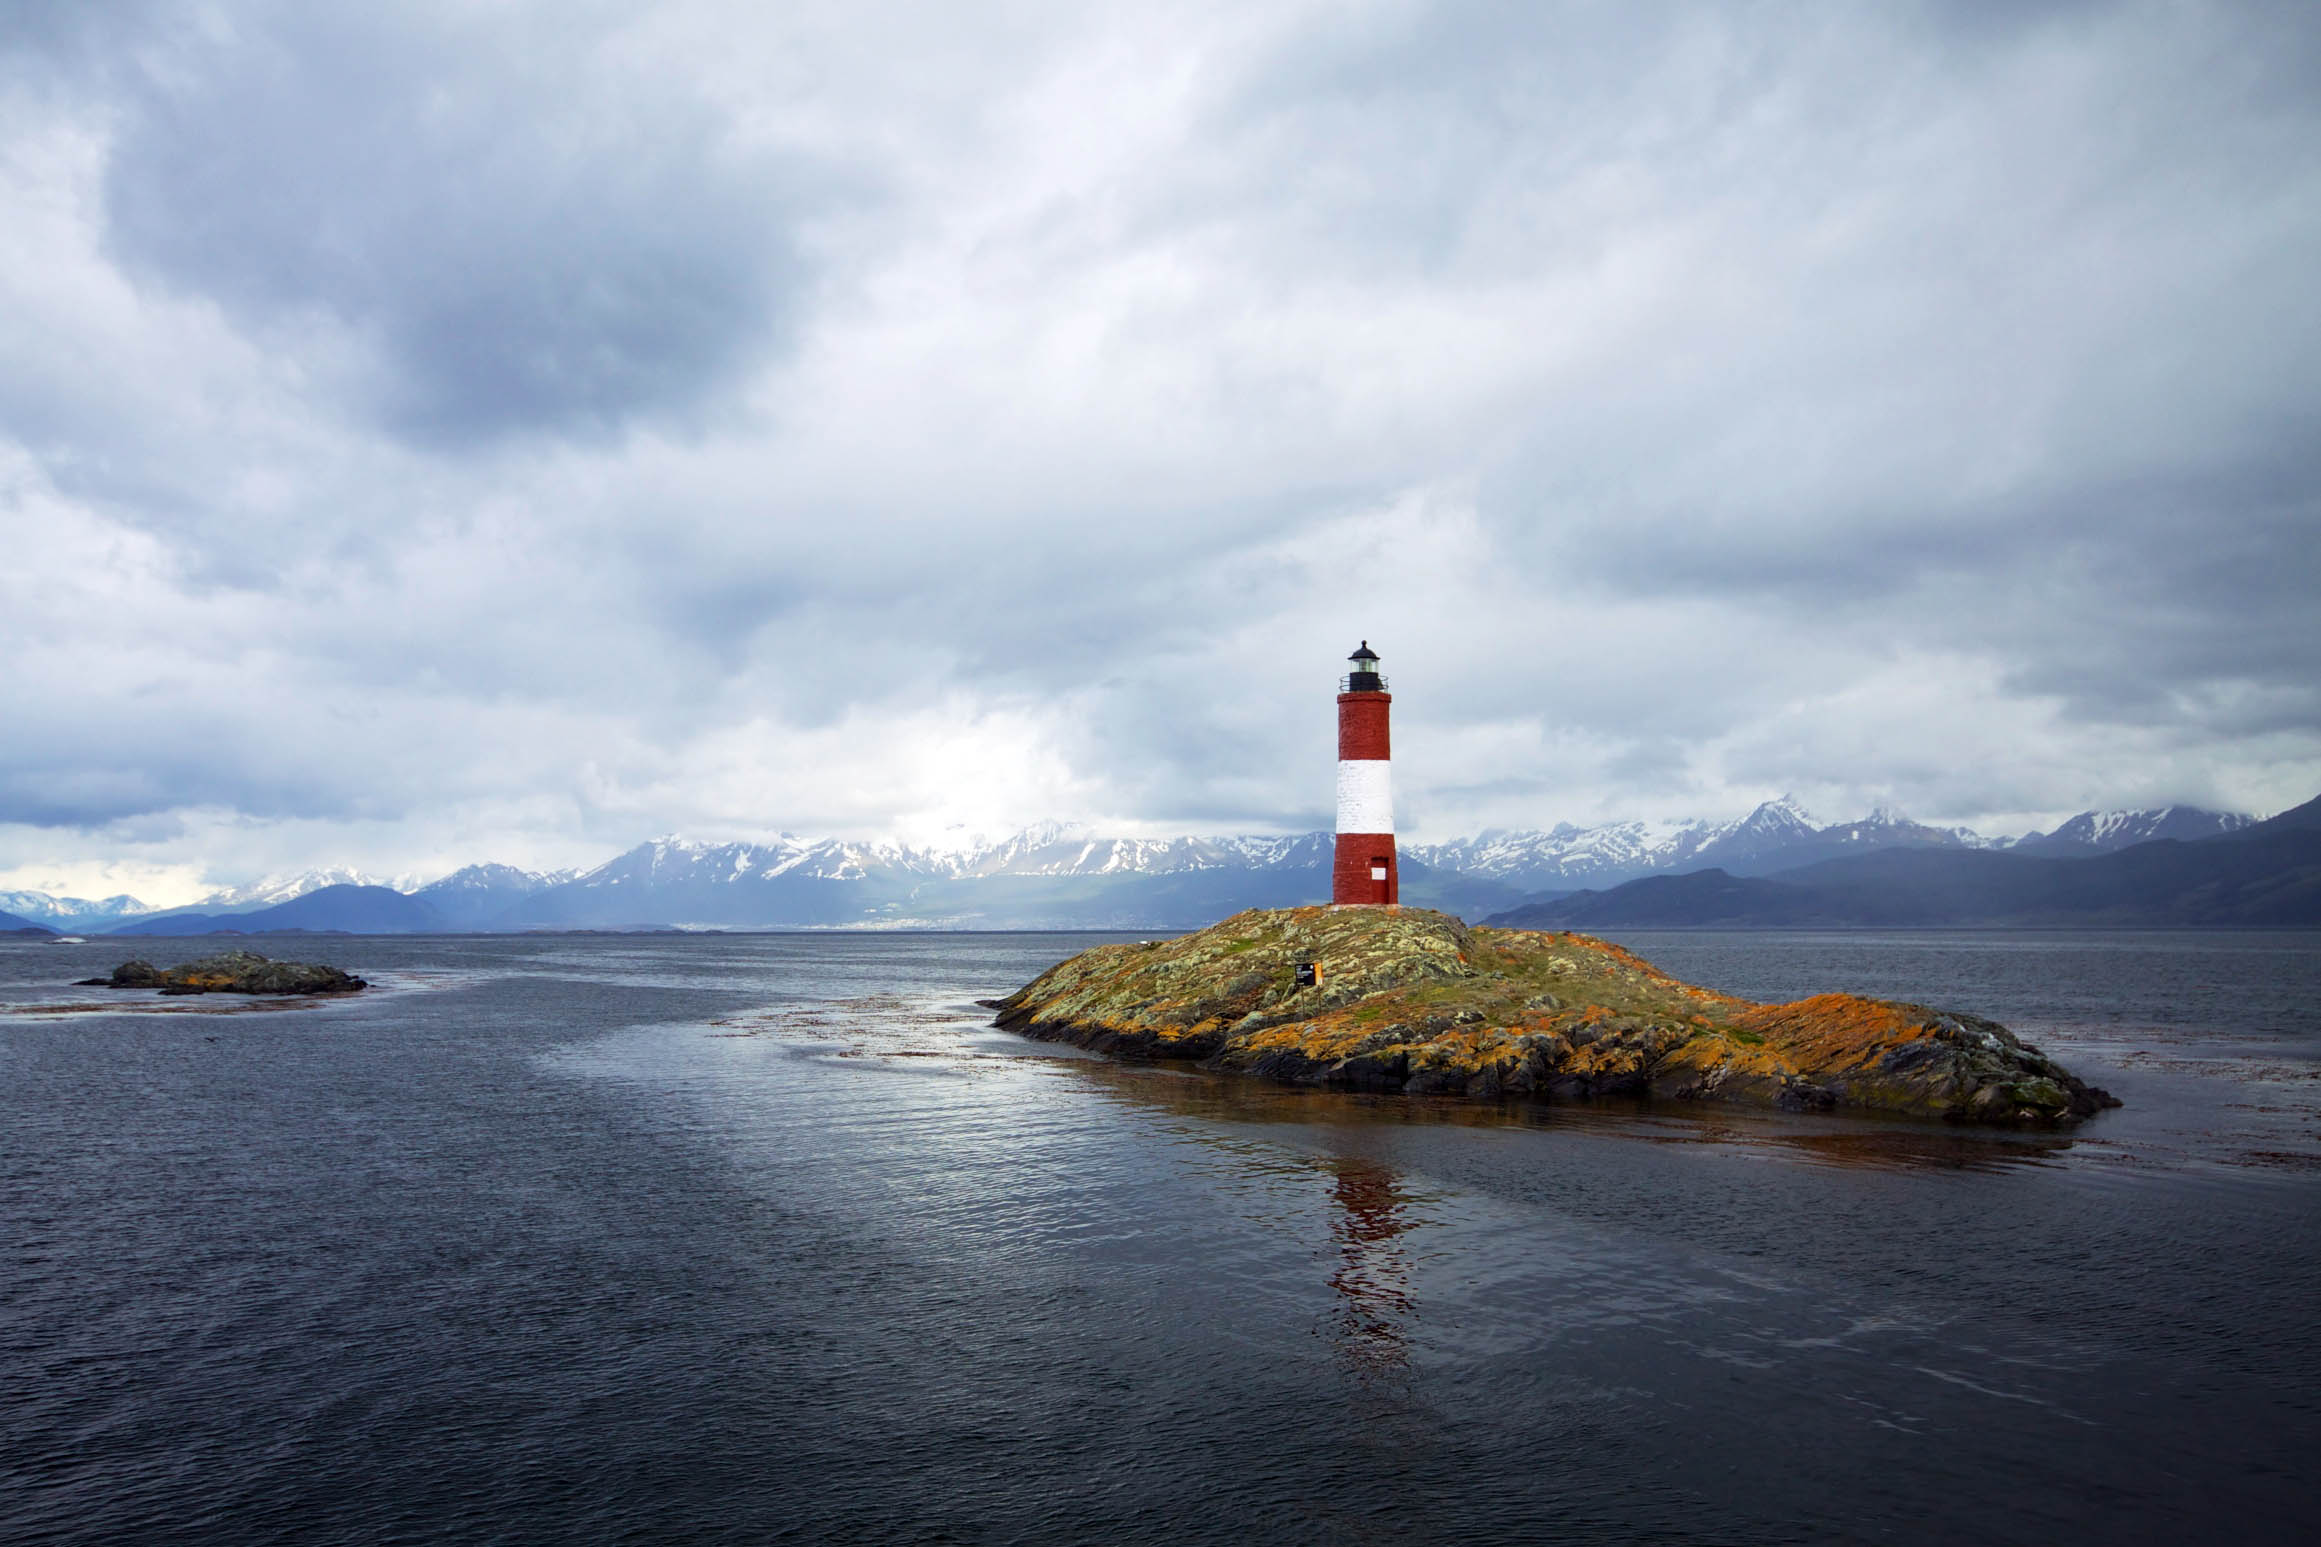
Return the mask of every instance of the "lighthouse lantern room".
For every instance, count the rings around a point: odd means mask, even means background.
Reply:
[[[1351,667],[1338,696],[1339,759],[1337,781],[1337,827],[1333,871],[1333,905],[1390,905],[1398,903],[1398,878],[1393,831],[1390,771],[1389,713],[1391,701],[1377,656],[1364,641],[1348,660]]]

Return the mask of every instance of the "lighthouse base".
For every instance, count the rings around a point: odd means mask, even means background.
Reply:
[[[1399,903],[1399,875],[1393,834],[1336,834],[1332,880],[1334,905],[1390,905]]]

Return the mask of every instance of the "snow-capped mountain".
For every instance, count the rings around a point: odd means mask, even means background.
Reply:
[[[1815,827],[1808,818],[1794,825],[1785,819],[1732,841],[1704,845],[1691,868],[1721,867],[1733,875],[1764,875],[1855,854],[1894,849],[1985,849],[2005,846],[1966,828],[1924,825],[1882,805],[1860,820]]]
[[[1992,840],[1963,827],[1940,828],[1918,823],[1888,807],[1878,806],[1862,821],[1836,824],[1812,833],[1814,841],[1844,844],[1855,849],[1904,846],[1990,848],[2007,846],[2002,840]]]
[[[938,849],[782,835],[771,842],[710,844],[670,837],[655,840],[514,904],[506,921],[517,926],[726,925],[960,924],[981,927],[1154,927],[1252,906],[1323,900],[1333,836],[1113,837],[1074,824],[1038,825],[988,845]],[[1738,821],[1631,821],[1530,832],[1491,831],[1471,840],[1404,846],[1405,899],[1464,911],[1506,897],[1611,885],[1649,873],[1716,867],[1758,875],[1879,848],[1988,846],[1977,834],[1919,824],[1886,810],[1856,822],[1822,825],[1788,797],[1764,803]]]
[[[769,843],[702,843],[672,836],[656,839],[569,878],[570,884],[595,888],[771,882],[777,879],[855,881],[884,878],[928,882],[1000,877],[1085,877],[1174,874],[1193,871],[1268,869],[1326,861],[1328,835],[1146,838],[1105,837],[1076,824],[1042,824],[981,848],[958,851],[921,849],[892,843],[800,838],[785,833]]]
[[[712,844],[666,836],[512,903],[502,921],[512,927],[618,927],[647,923],[718,926],[1164,927],[1247,908],[1326,900],[1333,835],[1122,838],[1072,824],[1050,823],[980,846],[938,849],[782,835],[770,842]],[[1609,886],[1646,874],[1720,867],[1737,874],[1766,874],[1848,854],[1898,847],[1987,847],[1988,841],[1966,830],[1931,827],[1882,809],[1859,821],[1822,825],[1788,797],[1765,802],[1737,821],[1632,821],[1530,832],[1491,831],[1471,840],[1403,846],[1405,900],[1470,913],[1535,893]]]
[[[1719,824],[1701,821],[1623,822],[1585,828],[1564,824],[1545,832],[1488,832],[1477,839],[1408,847],[1406,851],[1439,868],[1502,879],[1535,891],[1598,887],[1658,872],[1718,868],[1737,874],[1762,874],[1853,853],[1888,847],[1993,847],[1994,843],[1966,829],[1930,827],[1881,808],[1861,821],[1821,825],[1790,796],[1764,802],[1740,820]]]
[[[784,833],[768,844],[737,842],[714,844],[671,836],[652,840],[573,877],[569,884],[602,887],[631,885],[732,884],[781,878],[859,880],[878,874],[937,876],[957,873],[958,856],[923,854],[896,844],[825,839],[808,840]]]
[[[701,926],[1169,927],[1254,905],[1278,906],[1327,899],[1330,836],[1144,839],[1110,838],[1076,827],[1047,823],[985,847],[955,852],[881,843],[779,836],[774,842],[709,844],[671,837],[651,841],[515,904],[503,919],[508,927],[619,927],[647,923]],[[1487,883],[1474,900],[1519,894]]]
[[[1535,890],[1648,872],[1687,862],[1709,839],[1724,830],[1702,821],[1627,821],[1582,828],[1565,822],[1548,831],[1488,830],[1476,838],[1437,844],[1404,844],[1402,853],[1441,869],[1502,880]]]
[[[513,889],[536,890],[568,879],[577,872],[569,870],[551,871],[530,871],[503,864],[489,862],[469,865],[416,889],[416,894],[431,897],[481,891],[501,891]]]
[[[572,871],[537,872],[497,863],[483,863],[467,866],[417,889],[413,895],[433,906],[448,927],[459,929],[489,928],[509,909],[538,892],[572,878]]]
[[[2031,833],[2007,846],[2019,853],[2064,856],[2103,853],[2158,839],[2189,841],[2230,833],[2253,825],[2257,818],[2244,814],[2216,812],[2192,806],[2174,805],[2154,810],[2082,812],[2047,833]]]
[[[1759,805],[1748,816],[1711,831],[1689,857],[1703,865],[1727,868],[1778,853],[1810,839],[1824,829],[1792,796],[1786,795]]]
[[[417,876],[383,877],[341,866],[277,874],[255,883],[215,891],[191,906],[191,911],[214,913],[246,912],[286,902],[330,886],[384,887],[404,894],[417,890],[422,882]]]
[[[0,891],[0,909],[36,923],[67,931],[96,927],[108,927],[119,920],[156,912],[154,907],[126,894],[95,900],[72,897],[53,897],[43,893],[27,891]]]
[[[1104,837],[1078,825],[1048,824],[1026,830],[984,851],[962,856],[955,874],[963,876],[1064,876],[1159,875],[1208,870],[1277,868],[1312,863],[1321,857],[1314,843],[1324,835],[1289,837],[1181,837],[1162,839]]]

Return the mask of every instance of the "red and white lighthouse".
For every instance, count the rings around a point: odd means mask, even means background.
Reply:
[[[1349,659],[1353,669],[1342,681],[1338,701],[1337,823],[1333,872],[1333,905],[1394,904],[1398,902],[1398,874],[1393,831],[1390,767],[1389,712],[1392,698],[1378,669],[1379,659],[1364,641]]]

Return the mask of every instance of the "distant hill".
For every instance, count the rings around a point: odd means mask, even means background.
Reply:
[[[0,934],[19,935],[52,936],[58,932],[12,913],[0,912]]]
[[[1624,926],[1775,926],[1837,921],[1822,915],[1823,903],[1805,888],[1776,880],[1736,877],[1717,867],[1678,875],[1644,877],[1604,891],[1588,890],[1535,902],[1488,917],[1481,922],[1500,927],[1598,932]]]
[[[111,930],[112,936],[187,936],[221,932],[322,931],[369,934],[444,932],[446,928],[442,915],[427,902],[382,886],[333,884],[281,903],[238,914],[180,913],[141,919]]]
[[[2321,926],[2321,811],[2309,819],[2273,822],[2198,841],[2156,840],[2088,858],[2061,859],[2002,852],[1889,850],[1805,866],[1768,877],[1737,877],[1720,870],[1651,878],[1534,903],[1496,915],[1489,922],[1519,927],[1584,929],[1663,926],[1890,927],[1949,925]]]
[[[248,932],[244,915],[218,915],[187,911],[165,914],[120,925],[105,932],[108,937],[167,937],[201,935],[222,932],[239,933]]]

